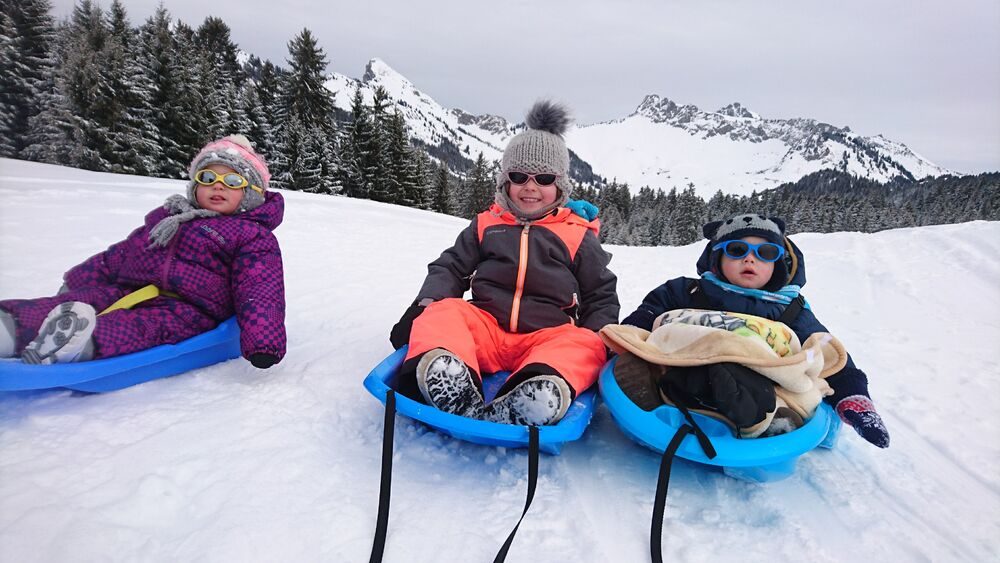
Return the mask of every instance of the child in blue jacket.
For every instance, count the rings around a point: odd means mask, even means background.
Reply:
[[[651,331],[655,319],[664,312],[676,309],[691,308],[726,311],[753,315],[776,320],[797,297],[806,280],[803,254],[793,242],[785,236],[785,224],[780,218],[769,218],[756,214],[745,214],[706,224],[702,232],[710,240],[696,264],[700,279],[681,277],[670,280],[650,292],[636,310],[621,322]],[[889,447],[889,435],[869,395],[866,375],[849,358],[845,367],[826,379],[834,393],[826,398],[844,422],[854,428],[864,439],[881,448]],[[814,332],[828,332],[806,304],[789,326],[803,343]]]

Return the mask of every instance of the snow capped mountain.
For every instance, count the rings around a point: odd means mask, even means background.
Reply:
[[[360,87],[366,103],[371,104],[375,89],[381,85],[395,103],[407,123],[412,138],[429,147],[439,147],[443,144],[452,144],[465,159],[474,160],[481,151],[488,160],[499,159],[508,139],[514,134],[514,129],[504,118],[491,115],[475,116],[458,109],[447,109],[430,97],[419,90],[406,78],[379,59],[371,59],[367,65],[363,77],[359,80],[334,73],[325,84],[334,94],[336,107],[348,112],[356,89]]]
[[[720,189],[725,193],[747,194],[797,180],[804,175],[824,169],[836,169],[881,182],[900,176],[917,178],[950,173],[921,157],[902,144],[880,136],[866,137],[855,134],[847,127],[838,127],[811,119],[766,119],[737,102],[710,113],[689,104],[682,105],[657,95],[647,95],[631,115],[621,119],[573,128],[567,135],[568,146],[583,162],[575,162],[576,180],[588,180],[588,164],[596,174],[630,184],[635,190],[642,186],[682,189],[693,182],[697,193],[707,198]],[[440,159],[473,161],[481,151],[488,160],[499,159],[509,138],[524,126],[495,115],[472,115],[462,110],[445,108],[380,59],[370,60],[360,81],[334,72],[325,84],[334,94],[336,107],[348,112],[356,89],[360,88],[367,103],[371,104],[376,87],[382,86],[405,119],[413,139],[426,146],[432,155]]]
[[[719,188],[726,193],[747,194],[754,190],[768,189],[822,169],[836,169],[881,182],[900,176],[918,178],[949,173],[913,152],[904,145],[879,136],[866,137],[855,134],[847,127],[838,127],[810,119],[767,119],[736,102],[714,112],[706,112],[691,104],[682,105],[656,95],[648,95],[630,116],[622,119],[577,128],[568,135],[569,145],[600,174],[626,182],[635,187],[683,188],[692,182],[698,194],[708,198]]]

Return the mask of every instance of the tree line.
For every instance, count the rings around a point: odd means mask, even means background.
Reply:
[[[915,181],[901,177],[884,184],[836,170],[820,170],[792,183],[786,183],[772,189],[741,196],[717,192],[707,201],[696,194],[692,183],[680,191],[644,188],[631,195],[628,185],[612,182],[602,188],[578,190],[577,197],[596,202],[600,207],[602,241],[614,244],[648,246],[689,244],[702,239],[701,225],[747,211],[785,218],[789,233],[850,231],[875,232],[888,229],[982,220],[1000,221],[1000,171],[975,175],[930,177]]]

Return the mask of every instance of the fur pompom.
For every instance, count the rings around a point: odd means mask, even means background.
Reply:
[[[561,136],[566,132],[571,121],[568,109],[563,105],[547,100],[541,100],[536,102],[527,115],[525,121],[528,128],[538,130],[542,130],[556,135]]]

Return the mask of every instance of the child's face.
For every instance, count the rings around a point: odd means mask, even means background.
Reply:
[[[723,253],[721,259],[720,267],[725,278],[731,283],[740,287],[751,289],[759,289],[768,283],[774,271],[774,262],[764,262],[758,259],[752,250],[742,259],[731,259]],[[767,241],[763,237],[749,236],[740,239],[751,244],[758,244]]]
[[[211,185],[198,185],[196,192],[196,201],[201,208],[217,212],[223,215],[232,215],[239,206],[243,196],[244,189],[229,189],[222,182],[221,177],[228,173],[237,172],[226,165],[213,163],[204,167],[215,172],[219,175],[219,180]]]
[[[525,184],[517,184],[510,182],[508,192],[510,198],[520,210],[527,213],[531,213],[544,208],[554,203],[556,199],[558,190],[555,184],[544,186],[537,184],[533,178],[529,178]]]

